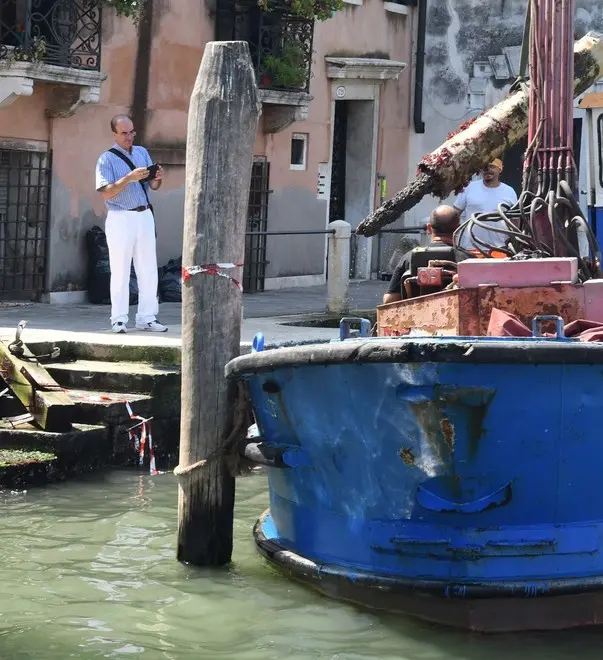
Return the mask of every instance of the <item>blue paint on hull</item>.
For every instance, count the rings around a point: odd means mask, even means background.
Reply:
[[[271,369],[237,374],[247,380],[260,434],[268,445],[300,448],[306,458],[305,465],[288,469],[269,469],[270,513],[260,525],[264,538],[311,561],[336,567],[352,576],[358,571],[384,577],[436,584],[443,597],[464,598],[464,585],[485,588],[514,584],[514,594],[528,596],[585,590],[588,580],[598,589],[603,571],[603,490],[601,486],[603,409],[603,364],[479,363],[451,363],[439,362],[307,364],[275,366]],[[525,350],[538,340],[522,340]]]
[[[603,244],[603,208],[599,207],[588,207],[588,220],[595,235],[599,244]]]

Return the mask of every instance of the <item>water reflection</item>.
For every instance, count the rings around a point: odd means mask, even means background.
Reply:
[[[141,657],[147,660],[181,660],[189,658],[234,658],[243,660],[310,659],[507,660],[513,657],[528,660],[556,660],[579,656],[583,660],[600,660],[603,630],[592,629],[560,633],[484,636],[449,630],[397,616],[380,614],[333,602],[279,576],[256,555],[251,538],[251,525],[267,505],[264,476],[257,475],[238,481],[234,562],[229,568],[202,570],[180,565],[175,558],[177,487],[172,475],[148,476],[119,470],[104,475],[21,494],[0,493],[4,513],[0,537],[0,585],[0,656],[1,660]]]

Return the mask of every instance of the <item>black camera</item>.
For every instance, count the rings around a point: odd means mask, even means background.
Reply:
[[[155,177],[158,170],[160,166],[159,164],[153,164],[149,166],[148,167],[149,175],[145,178],[141,180],[142,183],[146,183],[152,181]]]

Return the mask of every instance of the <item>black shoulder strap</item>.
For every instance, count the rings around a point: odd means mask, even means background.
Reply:
[[[134,165],[130,159],[122,153],[116,149],[111,147],[108,151],[112,153],[118,157],[127,164],[130,168],[132,170],[136,169]]]
[[[132,171],[137,168],[135,166],[129,158],[115,148],[108,149],[108,151],[120,158],[124,162],[129,166]],[[141,180],[139,181],[144,193],[148,205],[150,206],[149,198],[145,187]]]

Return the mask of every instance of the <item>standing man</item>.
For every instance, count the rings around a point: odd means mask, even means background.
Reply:
[[[463,220],[468,220],[474,213],[483,213],[496,212],[499,204],[503,204],[509,208],[517,202],[517,196],[513,188],[501,182],[500,177],[503,167],[501,159],[495,159],[484,168],[482,179],[472,181],[464,191],[460,193],[454,203],[454,207],[463,214]],[[472,230],[474,235],[482,241],[495,248],[505,245],[505,235],[501,233],[474,226]],[[464,231],[460,247],[467,249],[475,249],[479,247],[472,242],[470,232]],[[488,223],[493,227],[503,229],[508,229],[503,219]],[[480,245],[480,249],[485,249]]]
[[[107,208],[106,231],[111,273],[110,293],[111,299],[111,325],[113,333],[126,333],[129,313],[129,284],[132,259],[138,282],[139,296],[136,329],[154,332],[165,332],[169,329],[157,321],[158,305],[157,293],[158,279],[154,217],[147,190],[158,190],[162,184],[163,169],[159,166],[152,181],[146,181],[152,161],[146,149],[141,146],[133,146],[135,131],[131,119],[125,115],[117,115],[111,121],[111,129],[114,135],[114,143],[112,149],[101,154],[96,165],[96,190],[101,193]]]
[[[426,228],[431,240],[429,246],[453,245],[453,234],[459,225],[459,213],[454,207],[447,205],[440,205],[432,211]],[[402,298],[402,277],[410,268],[412,253],[418,248],[414,248],[403,255],[391,278],[387,291],[384,295],[383,302],[385,304],[401,300]]]

